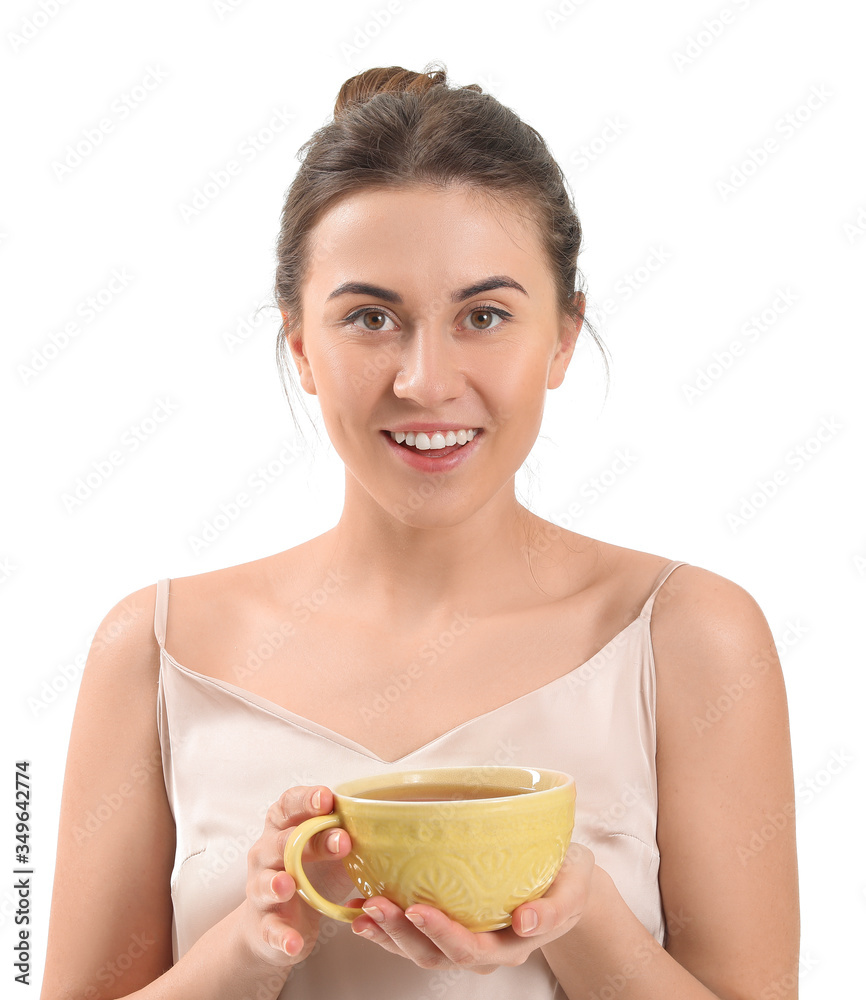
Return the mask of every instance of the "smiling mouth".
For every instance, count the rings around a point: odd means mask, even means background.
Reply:
[[[481,433],[481,429],[462,429],[457,431],[413,432],[406,433],[402,432],[385,431],[395,443],[416,451],[426,453],[445,454],[462,447]]]

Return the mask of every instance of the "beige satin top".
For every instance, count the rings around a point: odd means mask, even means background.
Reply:
[[[397,760],[386,762],[363,746],[239,686],[201,674],[178,663],[164,647],[170,580],[158,581],[154,627],[160,650],[157,718],[166,788],[177,831],[176,857],[171,878],[173,955],[176,962],[207,929],[244,900],[248,850],[261,834],[267,809],[287,787],[320,783],[331,787],[355,777],[419,767],[506,763],[561,770],[575,775],[577,792],[573,839],[589,846],[634,913],[657,940],[664,945],[665,927],[658,882],[655,677],[649,622],[656,593],[669,574],[684,562],[670,561],[662,570],[639,615],[590,659],[542,687],[464,723]],[[539,949],[521,966],[479,976],[467,971],[428,971],[353,934],[348,925],[322,917],[319,942],[311,955],[293,970],[280,997],[295,1000],[346,1000],[369,997],[378,1000],[495,1000],[565,997]]]

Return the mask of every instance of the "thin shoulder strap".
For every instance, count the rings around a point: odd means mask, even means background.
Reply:
[[[158,642],[160,649],[164,648],[167,618],[170,578],[164,578],[157,581],[154,617],[154,632]]]
[[[652,590],[641,611],[640,617],[645,618],[649,618],[651,614],[656,595],[672,571],[682,565],[687,565],[685,561],[670,560],[662,569],[657,577]]]

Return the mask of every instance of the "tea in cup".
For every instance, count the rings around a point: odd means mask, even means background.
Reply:
[[[334,788],[334,813],[305,820],[293,832],[285,846],[285,869],[293,876],[302,899],[323,914],[349,923],[364,912],[359,908],[340,906],[323,898],[308,881],[301,860],[304,845],[313,835],[336,826],[348,830],[353,847],[342,863],[364,897],[383,895],[404,909],[415,902],[431,905],[475,932],[509,927],[513,909],[546,893],[562,864],[570,841],[574,820],[575,785],[573,777],[560,771],[513,766],[464,766],[413,770],[351,780]]]

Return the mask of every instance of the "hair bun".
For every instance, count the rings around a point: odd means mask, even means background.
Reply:
[[[335,104],[334,117],[340,115],[349,105],[366,102],[376,95],[382,93],[424,93],[439,85],[447,86],[447,71],[444,63],[429,63],[422,72],[411,71],[399,66],[380,67],[368,69],[345,81],[340,90]],[[481,90],[477,85],[470,85],[468,89]]]

